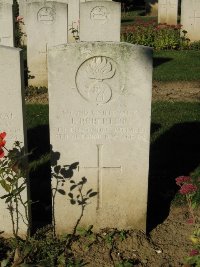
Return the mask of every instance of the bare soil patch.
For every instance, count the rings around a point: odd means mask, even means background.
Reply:
[[[200,81],[198,82],[184,82],[186,81],[178,82],[158,82],[154,81],[153,84],[153,93],[152,95],[153,101],[164,101],[162,100],[171,101],[179,101],[196,102],[200,101]]]
[[[153,86],[152,97],[153,101],[179,101],[196,102],[200,101],[200,80],[198,83],[197,81],[193,82],[184,82],[186,81],[178,82],[161,82],[155,81],[153,82]],[[26,103],[33,104],[48,104],[48,93],[40,93],[34,94],[33,92],[33,94],[26,96]]]
[[[186,209],[173,206],[167,219],[150,232],[149,236],[140,231],[132,230],[127,232],[124,239],[122,240],[119,233],[110,238],[112,235],[113,229],[105,229],[93,239],[86,237],[82,237],[72,244],[72,250],[76,258],[83,259],[87,266],[94,267],[103,267],[134,266],[143,267],[141,266],[152,267],[175,267],[184,266],[184,258],[188,256],[192,248],[191,242],[189,238],[192,233],[194,226],[187,223]],[[125,265],[126,261],[130,263],[130,265]]]

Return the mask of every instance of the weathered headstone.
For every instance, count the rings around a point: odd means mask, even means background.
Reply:
[[[55,2],[57,2],[64,3],[68,5],[68,42],[73,42],[75,41],[74,34],[72,30],[74,29],[79,31],[79,16],[80,10],[79,0],[55,0]],[[24,34],[23,39],[23,43],[26,44],[26,20],[26,4],[30,1],[28,0],[19,0],[19,14],[22,18],[23,16],[23,23],[19,24],[21,25],[21,30]],[[45,1],[43,0],[38,0],[38,2],[45,4]],[[48,1],[52,1],[54,0],[50,0]]]
[[[87,180],[83,179],[84,184],[80,194],[85,195],[88,191],[89,203],[84,209],[83,215],[79,226],[87,227],[93,224],[95,230],[107,227],[124,229],[135,228],[146,230],[146,222],[148,178],[151,101],[152,75],[152,52],[150,48],[123,43],[105,42],[85,42],[73,44],[63,45],[50,48],[48,59],[49,69],[49,104],[50,126],[50,138],[53,151],[57,153],[51,155],[61,155],[57,165],[67,166],[65,172],[68,178],[63,183],[61,179],[53,179],[52,186],[57,192],[54,200],[56,229],[58,233],[71,231],[81,215],[82,207],[81,202],[71,205],[77,200],[82,200],[78,189],[81,185],[73,187],[84,176]],[[92,197],[93,192],[98,192],[97,196]],[[79,162],[79,168],[75,168],[77,162]],[[56,161],[53,156],[52,162]]]
[[[200,1],[198,0],[182,0],[181,7],[181,19],[182,29],[187,31],[187,37],[192,41],[196,41],[200,40]]]
[[[158,23],[165,23],[169,25],[175,25],[177,24],[178,10],[178,0],[159,0],[158,7]]]
[[[148,0],[144,1],[146,2],[146,14],[152,16],[158,16],[158,0]]]
[[[12,149],[15,141],[22,142],[22,148],[23,146],[26,152],[27,147],[26,142],[26,131],[24,121],[24,113],[23,76],[23,70],[21,62],[22,62],[22,53],[21,49],[13,48],[4,46],[0,46],[0,81],[1,95],[0,118],[0,132],[7,132],[6,141],[6,149]],[[4,231],[4,235],[8,236],[12,235],[12,226],[10,214],[7,205],[9,204],[5,204],[5,199],[0,199],[0,208],[1,212],[0,221],[0,231]],[[27,227],[20,215],[19,222],[19,235],[24,236],[26,235]],[[26,223],[24,208],[19,204],[19,210]],[[24,190],[22,195],[23,201],[27,200],[27,192],[28,191]],[[6,195],[6,190],[5,192],[0,185],[0,196]],[[16,216],[14,216],[14,222],[16,228]]]
[[[30,77],[29,81],[29,85],[36,86],[48,86],[47,77],[47,51],[49,46],[65,43],[67,42],[67,4],[50,1],[46,1],[45,3],[32,1],[27,2],[27,14],[26,18],[27,34],[27,52],[28,68]]]
[[[13,11],[13,0],[0,0],[0,45],[2,45],[14,47],[14,30]]]
[[[80,40],[83,41],[120,41],[120,30],[121,24],[120,26],[121,16],[121,4],[116,2],[107,1],[101,2],[103,1],[88,1],[80,4]]]

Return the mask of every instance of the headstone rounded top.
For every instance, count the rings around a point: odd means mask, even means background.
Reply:
[[[53,8],[49,7],[43,7],[38,11],[37,16],[38,21],[44,24],[51,24],[55,21],[56,15],[55,10]]]

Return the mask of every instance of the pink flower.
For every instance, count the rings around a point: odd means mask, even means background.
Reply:
[[[17,16],[16,21],[19,22],[23,21],[23,17],[21,16]]]
[[[176,184],[180,186],[182,185],[186,182],[191,182],[191,177],[189,176],[180,176],[175,179],[176,180]]]
[[[199,255],[199,251],[195,249],[193,250],[191,250],[189,254],[190,256],[194,256]]]
[[[189,194],[195,193],[197,190],[197,186],[192,184],[183,184],[180,189],[180,191],[179,189],[180,194],[184,195]]]
[[[189,218],[187,221],[188,224],[194,224],[195,222],[196,221],[192,218]]]

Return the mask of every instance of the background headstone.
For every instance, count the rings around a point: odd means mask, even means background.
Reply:
[[[0,132],[7,132],[6,141],[6,148],[11,150],[15,141],[20,141],[24,147],[25,151],[27,147],[26,142],[26,130],[24,122],[24,103],[23,70],[21,62],[22,62],[22,53],[21,49],[13,48],[4,46],[0,46],[0,77],[1,93],[0,120]],[[4,235],[8,236],[12,235],[12,227],[11,220],[7,206],[4,202],[4,199],[0,199],[0,208],[1,212],[0,221],[0,231],[4,231]],[[19,235],[25,236],[27,228],[23,221],[20,218],[19,229]],[[25,201],[27,198],[27,190],[23,191],[23,197]],[[6,192],[0,187],[0,196],[5,195]],[[24,209],[20,205],[19,209],[21,213],[24,217]]]
[[[88,1],[80,4],[80,40],[83,41],[120,41],[120,31],[121,23],[120,25],[121,17],[121,4],[116,2],[108,1],[100,2],[102,1]]]
[[[13,9],[13,0],[0,0],[0,45],[2,45],[14,47],[14,28]]]
[[[198,0],[182,0],[181,9],[181,21],[182,29],[187,31],[187,35],[186,36],[192,41],[196,41],[200,40],[200,1]]]
[[[52,47],[49,52],[48,62],[49,66],[49,104],[50,126],[50,138],[53,151],[60,154],[58,165],[71,166],[68,173],[76,183],[84,176],[87,180],[83,187],[83,195],[91,189],[99,195],[90,199],[79,226],[86,227],[93,224],[95,230],[108,227],[122,229],[136,228],[145,230],[146,222],[149,155],[149,148],[151,105],[152,73],[152,52],[150,48],[123,43],[99,42],[83,43],[74,44]],[[75,225],[81,214],[81,205],[70,205],[70,196],[76,198],[78,192],[77,188],[69,190],[73,183],[66,179],[64,185],[60,182],[55,199],[55,213],[56,229],[58,233],[71,231]],[[56,187],[56,179],[52,180],[52,188]],[[79,167],[75,169],[76,162],[79,162]]]
[[[75,42],[74,34],[72,32],[72,28],[79,31],[80,7],[79,0],[55,0],[55,2],[63,3],[68,4],[68,42]],[[22,39],[23,44],[25,44],[27,43],[26,38],[26,4],[30,2],[29,0],[19,0],[19,15],[24,18],[23,21],[25,23],[21,24],[23,23],[20,24],[21,28],[21,31],[25,34]],[[43,0],[38,0],[38,2],[45,4],[45,1]],[[50,0],[48,1],[52,1],[54,0]]]
[[[28,68],[30,77],[29,81],[29,85],[36,86],[46,86],[46,88],[48,84],[47,79],[47,51],[49,46],[65,43],[67,42],[67,5],[63,3],[48,1],[44,3],[31,1],[27,5],[27,14],[26,18],[27,34],[27,54]]]
[[[145,1],[146,3],[146,11],[147,15],[154,16],[158,16],[158,0],[147,0]]]
[[[177,24],[178,10],[178,0],[159,0],[158,7],[158,23],[165,23],[169,25],[175,25]]]

